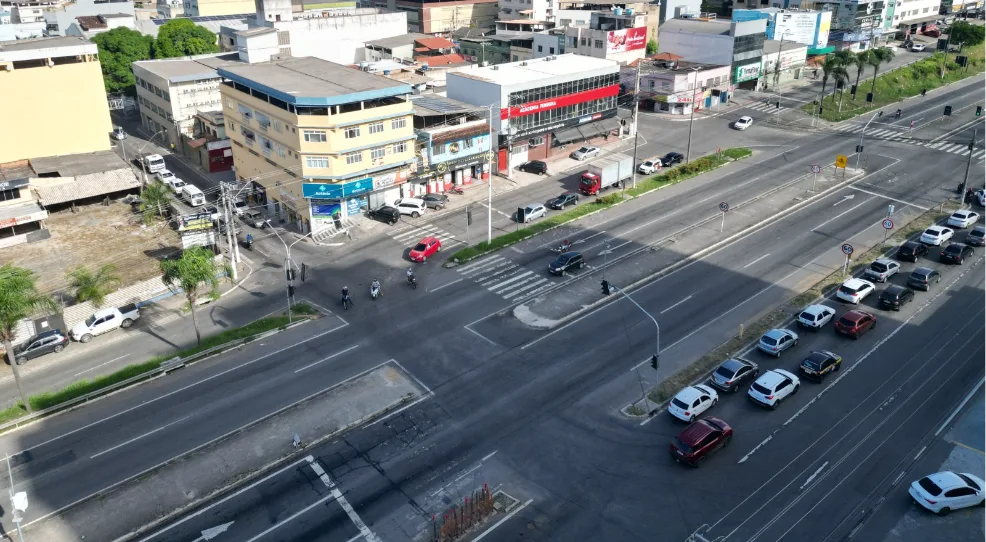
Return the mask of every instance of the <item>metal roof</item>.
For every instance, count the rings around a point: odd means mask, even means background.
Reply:
[[[140,184],[131,169],[127,168],[84,175],[75,176],[75,178],[62,183],[49,186],[32,186],[42,203],[46,206],[69,202],[138,188]],[[45,181],[51,181],[56,179],[45,179]]]
[[[215,69],[227,63],[239,62],[238,53],[222,53],[224,54],[179,58],[150,60],[134,62],[134,65],[171,82],[183,82],[207,79],[216,79],[220,77]]]
[[[720,35],[729,35],[730,31],[730,22],[718,21],[708,21],[681,19],[676,18],[665,22],[660,28],[660,32],[686,32],[699,34]]]
[[[96,174],[128,167],[121,157],[111,150],[37,158],[30,159],[30,165],[38,177],[48,174],[56,174],[62,177],[73,177],[81,175]]]
[[[410,97],[415,111],[415,116],[442,116],[452,114],[457,114],[476,111],[486,111],[486,108],[481,107],[448,98],[435,95],[416,95]]]
[[[417,33],[408,33],[408,34],[384,38],[365,42],[365,46],[374,46],[388,49],[392,49],[400,47],[413,45],[416,40],[429,37],[428,35]]]

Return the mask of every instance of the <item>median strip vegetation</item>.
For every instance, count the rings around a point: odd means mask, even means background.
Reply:
[[[577,206],[573,209],[552,215],[515,231],[493,238],[491,243],[484,241],[457,251],[448,258],[448,263],[459,264],[496,251],[534,236],[601,210],[607,209],[625,201],[624,192],[614,192],[605,196],[599,196],[587,204]],[[730,148],[715,154],[702,157],[689,163],[670,168],[659,174],[637,183],[636,188],[625,190],[625,194],[631,199],[638,197],[662,187],[675,184],[717,168],[727,163],[753,155],[752,150],[745,148]]]
[[[177,357],[184,359],[231,342],[244,339],[248,342],[256,335],[270,331],[286,329],[288,322],[287,315],[278,315],[259,319],[244,326],[227,330],[212,336],[204,337],[200,344],[179,351],[169,355],[158,356],[142,363],[129,365],[112,373],[87,380],[76,381],[59,390],[39,393],[28,397],[33,410],[47,409],[77,398],[106,388],[135,377],[157,371],[164,362]],[[19,402],[14,406],[0,410],[0,424],[15,420],[27,414],[23,402]],[[298,303],[292,306],[292,314],[296,316],[300,315],[315,316],[319,312],[307,303]]]

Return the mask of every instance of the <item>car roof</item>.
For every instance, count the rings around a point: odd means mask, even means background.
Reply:
[[[688,386],[679,391],[675,396],[677,398],[689,403],[695,399],[703,395],[708,395],[708,391],[703,390],[697,386]]]
[[[407,203],[418,204],[423,203],[423,200],[422,200],[418,198],[401,198],[397,200],[396,199],[395,203],[400,204]]]
[[[790,332],[784,329],[772,329],[763,334],[764,336],[774,338],[780,338],[784,336],[789,334]]]
[[[920,243],[915,241],[909,241],[904,243],[903,243],[902,247],[911,248],[916,248],[920,246],[924,246]]]
[[[815,361],[820,362],[825,360],[831,357],[835,357],[830,353],[826,351],[813,351],[806,357],[806,361]]]
[[[853,289],[857,289],[865,285],[873,285],[868,281],[856,278],[852,278],[847,280],[842,284],[845,286]]]
[[[859,320],[869,315],[868,313],[858,310],[851,310],[844,314],[843,318],[854,322]]]
[[[880,263],[884,265],[889,265],[896,262],[887,258],[879,258],[872,263]]]
[[[986,227],[981,226],[977,226],[971,231],[975,232],[986,233]]]
[[[896,294],[904,293],[902,292],[907,289],[906,288],[902,286],[896,285],[889,285],[885,291],[885,293]]]
[[[945,250],[947,251],[949,250],[958,251],[962,249],[965,245],[961,243],[949,243]]]
[[[577,251],[568,251],[570,252],[566,252],[559,255],[558,259],[565,259],[567,260],[572,258],[573,257],[577,256],[581,256],[581,253]]]
[[[816,315],[820,313],[824,310],[831,310],[830,308],[824,305],[818,304],[808,306],[801,312],[807,312],[810,314]]]
[[[954,212],[952,216],[958,216],[967,217],[973,214],[977,214],[973,211],[969,210],[958,210]]]
[[[926,232],[932,231],[935,232],[940,233],[943,231],[949,229],[943,226],[939,226],[935,225],[936,226],[931,226],[927,228]]]
[[[694,445],[700,441],[713,431],[715,430],[704,418],[692,423],[677,436],[678,440],[682,441],[685,445]]]
[[[720,366],[722,368],[726,368],[732,370],[734,372],[742,367],[747,366],[752,367],[753,364],[742,360],[738,360],[733,358],[729,358],[723,362]]]
[[[947,490],[958,487],[965,487],[967,486],[966,482],[959,477],[956,473],[949,471],[944,471],[938,473],[932,474],[925,477],[929,479],[944,490]]]
[[[751,121],[753,120],[752,117],[748,116],[743,116],[738,120],[745,121]]]
[[[532,208],[543,207],[543,204],[539,203],[530,203],[525,207],[528,208]]]
[[[774,369],[763,372],[756,382],[767,387],[773,387],[785,378],[790,378],[791,374],[779,369]]]
[[[432,236],[426,236],[420,240],[420,243],[426,243],[436,242],[440,240],[436,237]]]
[[[936,270],[926,267],[917,267],[911,272],[914,273],[919,273],[923,275],[926,275],[931,273],[935,271]]]

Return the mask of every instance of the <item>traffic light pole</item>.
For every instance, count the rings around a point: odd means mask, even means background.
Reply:
[[[655,317],[640,305],[623,289],[609,284],[609,288],[621,293],[654,323],[656,331],[656,340],[655,353],[652,358],[652,365],[659,376],[660,335],[660,329],[659,324]],[[650,403],[648,398],[638,368],[634,368],[636,373],[642,396],[649,413],[650,410]],[[655,378],[655,383],[660,384],[659,378]]]

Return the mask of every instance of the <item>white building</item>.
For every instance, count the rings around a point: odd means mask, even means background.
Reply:
[[[44,22],[44,9],[41,5],[24,3],[26,4],[15,4],[10,7],[11,19],[11,24],[18,24]]]
[[[566,43],[565,28],[557,28],[533,34],[532,54],[534,58],[542,58],[548,56],[566,54]]]
[[[499,0],[499,7],[498,20],[506,21],[511,20],[528,19],[538,21],[548,21],[553,20],[557,7],[555,0]]]
[[[77,1],[60,5],[57,9],[46,11],[44,16],[48,26],[48,33],[53,36],[68,35],[67,31],[70,26],[77,25],[77,18],[85,16],[114,15],[119,14],[135,16],[134,4],[132,0],[75,0]]]
[[[12,41],[33,38],[45,37],[46,25],[44,22],[15,23],[11,11],[4,9],[0,11],[0,41]]]
[[[788,41],[766,40],[763,46],[763,55],[761,61],[761,68],[760,89],[774,90],[778,85],[782,86],[792,81],[800,79],[804,76],[808,52],[808,45],[792,41]]]
[[[659,49],[660,53],[671,53],[693,62],[718,65],[729,65],[733,68],[732,80],[734,85],[744,89],[754,89],[757,85],[757,81],[761,75],[761,61],[766,30],[766,21],[762,19],[750,21],[731,22],[678,19],[673,19],[661,26]]]
[[[97,34],[121,27],[125,28],[136,29],[134,14],[121,14],[112,14],[90,15],[76,17],[76,20],[63,30],[64,35],[84,37],[88,39]]]
[[[831,27],[831,21],[832,13],[828,11],[814,11],[794,9],[771,8],[746,10],[737,9],[732,12],[732,21],[746,21],[762,19],[766,21],[766,39],[771,40],[782,40],[800,43],[808,46],[808,55],[815,55],[826,54],[835,48],[828,46],[828,38]]]
[[[565,28],[566,44],[566,51],[585,56],[615,60],[621,63],[628,63],[645,56],[647,37],[647,15],[617,8],[610,12],[592,12],[589,27],[573,26]]]
[[[941,18],[939,14],[939,10],[942,4],[941,0],[897,0],[897,4],[894,10],[893,17],[893,26],[898,28],[901,24],[910,25],[918,25],[935,21]]]

